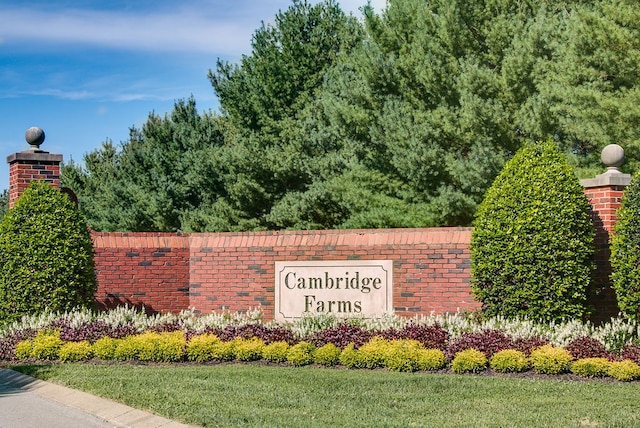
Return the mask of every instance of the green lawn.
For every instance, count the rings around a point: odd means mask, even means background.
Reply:
[[[370,371],[305,367],[299,368],[241,364],[202,366],[179,365],[173,366],[62,364],[58,365],[16,366],[12,368],[42,379],[80,389],[173,419],[208,427],[324,427],[329,426],[344,427],[640,427],[640,388],[638,384],[598,381],[568,381],[549,379],[542,380],[449,374],[397,373],[381,370]]]

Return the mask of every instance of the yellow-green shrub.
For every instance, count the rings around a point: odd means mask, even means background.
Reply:
[[[311,364],[313,361],[313,353],[316,347],[311,343],[306,341],[302,341],[289,348],[287,355],[287,362],[295,366],[301,366]]]
[[[471,348],[456,353],[452,361],[451,366],[452,370],[456,373],[466,373],[470,372],[475,373],[485,370],[487,365],[487,359],[484,353],[475,349]]]
[[[340,355],[339,360],[340,364],[348,368],[361,368],[360,361],[357,348],[355,350],[355,343],[349,343],[342,351]]]
[[[609,369],[609,361],[605,358],[586,358],[580,359],[574,362],[571,367],[571,372],[577,375],[584,377],[601,377],[606,376]]]
[[[609,376],[620,381],[631,381],[640,378],[640,366],[634,362],[630,360],[624,360],[622,361],[615,361],[610,363],[607,373]]]
[[[74,362],[86,360],[92,358],[93,354],[92,346],[89,341],[85,340],[84,341],[74,342],[67,342],[62,345],[59,350],[59,359],[64,362]]]
[[[206,334],[196,335],[191,338],[186,346],[186,354],[189,361],[204,362],[214,360],[214,348],[223,341],[215,335],[206,333]]]
[[[568,372],[570,369],[573,358],[569,351],[563,348],[555,347],[551,345],[544,345],[544,346],[534,349],[530,356],[530,360],[533,367],[538,373],[545,374],[551,374],[553,375]]]
[[[385,361],[390,347],[390,341],[380,336],[375,336],[363,345],[357,350],[357,354],[359,361],[359,366],[365,368],[372,369],[382,367],[385,365]]]
[[[153,347],[147,342],[141,341],[138,335],[133,335],[120,339],[117,343],[116,349],[114,351],[114,358],[118,360],[135,360],[140,359],[139,357],[141,353],[147,355],[153,351]],[[144,355],[142,359],[144,362]]]
[[[420,350],[424,350],[424,346],[420,341],[407,339],[405,340],[394,340],[389,342],[385,353],[384,365],[389,369],[393,371],[413,372],[419,369],[419,363],[418,358]]]
[[[262,353],[265,346],[264,342],[260,338],[256,337],[251,337],[253,338],[245,339],[239,338],[235,339],[235,345],[234,350],[236,359],[243,361],[253,361],[258,360],[262,358]]]
[[[106,336],[99,339],[93,343],[92,347],[93,355],[98,358],[105,360],[110,360],[115,359],[115,352],[120,340]]]
[[[14,350],[14,354],[17,359],[26,359],[31,358],[31,356],[33,345],[33,340],[24,340],[17,343]]]
[[[490,363],[490,367],[497,372],[507,373],[511,372],[513,373],[522,372],[528,370],[530,366],[529,362],[525,354],[520,351],[512,349],[506,349],[508,350],[503,350],[496,353],[491,357]]]
[[[428,371],[433,370],[438,370],[446,366],[447,362],[446,356],[442,350],[438,349],[419,349],[416,356],[417,358],[417,366],[418,370]]]
[[[332,343],[327,343],[314,351],[314,362],[321,365],[328,366],[333,366],[339,363],[340,359],[340,355],[342,351],[339,347]]]
[[[285,341],[277,341],[265,345],[262,351],[262,358],[267,361],[277,363],[281,363],[287,361],[287,353],[289,349],[289,344]]]
[[[155,350],[153,361],[168,362],[175,362],[183,360],[185,354],[186,340],[183,332],[179,331],[167,332],[160,333],[150,339],[154,342]]]
[[[32,342],[31,355],[32,358],[43,360],[54,360],[58,359],[59,350],[64,343],[64,342],[60,337],[60,331],[45,331],[43,330],[36,335]]]

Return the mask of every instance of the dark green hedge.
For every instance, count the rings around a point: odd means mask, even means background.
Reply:
[[[612,285],[615,291],[621,312],[635,319],[639,319],[640,299],[640,181],[637,173],[627,188],[623,197],[621,207],[617,210],[618,221],[615,226],[615,233],[612,239],[611,249]]]
[[[0,224],[0,320],[7,322],[19,319],[23,315],[41,312],[47,308],[54,311],[72,310],[77,307],[89,307],[93,305],[96,288],[91,236],[83,218],[75,206],[66,195],[42,181],[34,181],[16,202],[15,206],[6,213]]]
[[[564,156],[553,142],[526,143],[505,166],[488,191],[476,214],[471,244],[472,290],[476,298],[482,303],[483,312],[490,316],[501,315],[508,317],[526,316],[539,320],[558,320],[564,318],[579,318],[588,315],[587,297],[590,292],[595,232],[589,217],[590,206],[576,175]]]

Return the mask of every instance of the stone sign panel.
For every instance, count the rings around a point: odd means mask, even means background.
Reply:
[[[393,312],[393,284],[392,280],[393,270],[393,260],[339,260],[337,261],[291,261],[275,262],[275,319],[281,321],[293,320],[307,315],[328,314],[340,317],[359,316],[370,318],[379,317]]]

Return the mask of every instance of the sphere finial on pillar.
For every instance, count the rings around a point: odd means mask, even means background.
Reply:
[[[618,167],[624,163],[625,158],[624,149],[620,146],[616,144],[610,144],[603,149],[601,153],[601,159],[607,168],[608,172],[612,173],[619,172]]]
[[[27,143],[31,146],[30,150],[35,151],[40,151],[40,145],[44,142],[45,138],[45,134],[42,128],[36,127],[30,127],[25,133],[25,139]]]

